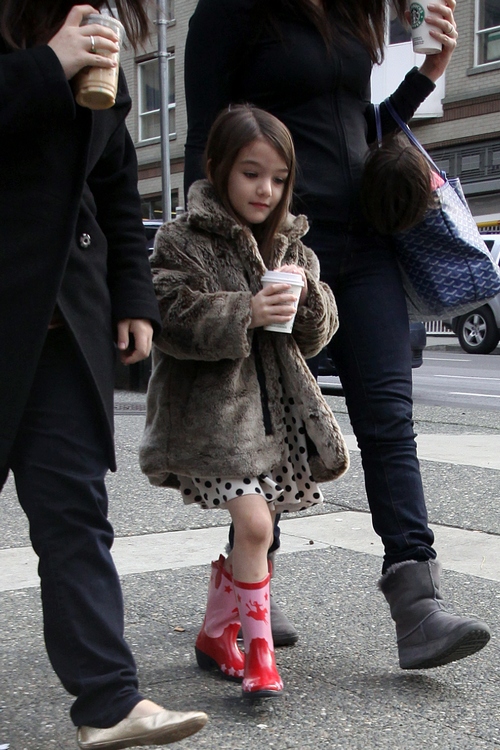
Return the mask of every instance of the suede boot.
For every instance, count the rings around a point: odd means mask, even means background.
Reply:
[[[276,647],[293,645],[298,641],[299,637],[297,630],[285,614],[280,608],[279,608],[271,593],[270,604],[271,625],[274,645]],[[268,554],[268,559],[271,564],[271,576],[273,576],[275,563],[275,552]]]
[[[483,648],[490,639],[490,630],[485,623],[475,618],[460,617],[446,611],[440,592],[440,584],[441,564],[436,561],[419,562],[407,561],[393,565],[379,581],[379,586],[390,607],[391,615],[396,624],[397,639],[400,665],[402,669],[424,669],[436,667],[464,658]]]
[[[237,637],[240,626],[238,610],[231,574],[224,569],[225,557],[220,555],[219,560],[212,563],[212,568],[206,612],[203,624],[196,641],[195,650],[197,662],[200,668],[206,670],[219,670],[224,678],[236,681],[242,681],[244,671],[245,657],[237,645]]]
[[[283,684],[276,668],[274,650],[270,620],[269,587],[270,573],[262,581],[254,583],[241,582],[233,580],[239,609],[245,650],[245,659],[244,676],[242,686],[243,695],[250,698],[273,697],[281,695],[283,688]]]

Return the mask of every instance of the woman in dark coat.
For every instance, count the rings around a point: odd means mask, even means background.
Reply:
[[[402,282],[390,242],[365,223],[360,206],[360,182],[369,142],[376,140],[374,113],[370,100],[371,66],[382,56],[389,3],[384,0],[199,0],[187,37],[185,66],[188,121],[185,178],[186,188],[201,175],[201,159],[208,130],[217,113],[231,102],[249,102],[276,115],[291,130],[299,165],[294,212],[304,213],[312,225],[306,241],[320,259],[322,280],[331,286],[338,306],[339,328],[331,343],[335,364],[343,385],[349,415],[361,451],[367,494],[374,526],[383,541],[385,553],[380,586],[389,603],[397,631],[400,665],[404,668],[432,668],[474,653],[489,641],[489,627],[475,619],[456,617],[444,612],[439,591],[440,571],[428,522],[412,424],[412,384],[408,318]],[[443,73],[456,46],[457,33],[453,13],[456,0],[436,0],[426,18],[431,34],[442,43],[442,53],[425,56],[421,68],[411,70],[390,99],[396,111],[407,122]],[[380,106],[383,129],[386,133],[397,128],[384,105]],[[392,0],[402,20],[407,0]]]
[[[135,663],[123,636],[123,606],[120,586],[110,553],[114,533],[107,519],[106,471],[115,468],[113,441],[113,385],[116,342],[124,364],[137,362],[149,354],[153,330],[159,323],[142,226],[134,147],[124,125],[131,103],[122,73],[115,107],[97,112],[76,105],[70,80],[85,66],[111,67],[110,59],[91,50],[117,51],[117,36],[103,25],[80,26],[83,18],[97,9],[89,5],[74,6],[67,0],[5,0],[0,11],[0,279],[2,357],[0,363],[0,487],[11,469],[19,498],[29,520],[31,541],[39,559],[46,646],[52,665],[67,690],[76,697],[71,710],[81,748],[129,747],[138,744],[167,744],[199,730],[207,720],[205,714],[168,712],[139,695]],[[143,0],[119,0],[117,7],[133,44],[146,37],[147,21]]]

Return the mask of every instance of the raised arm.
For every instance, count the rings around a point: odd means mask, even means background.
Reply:
[[[431,27],[431,34],[442,43],[442,53],[427,55],[420,69],[414,68],[409,72],[402,83],[390,98],[392,105],[405,122],[409,121],[419,106],[435,88],[435,83],[444,73],[456,46],[458,37],[454,15],[457,0],[437,0],[434,6],[429,6],[429,10],[433,13],[428,22]],[[381,121],[383,134],[394,131],[398,127],[382,102],[380,109]],[[368,124],[368,134],[367,139],[370,144],[376,139],[376,129],[373,108],[371,104],[366,109],[366,117]]]

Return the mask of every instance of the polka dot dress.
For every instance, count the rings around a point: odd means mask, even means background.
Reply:
[[[185,504],[197,503],[203,508],[225,507],[226,503],[236,497],[251,494],[264,496],[271,509],[281,513],[299,511],[323,501],[323,496],[311,473],[307,458],[306,433],[304,425],[298,413],[293,399],[283,394],[284,421],[286,432],[284,454],[280,465],[268,473],[255,477],[196,477],[178,476],[180,483],[180,490]]]

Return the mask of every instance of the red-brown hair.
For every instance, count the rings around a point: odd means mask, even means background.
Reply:
[[[388,6],[387,0],[322,0],[323,7],[319,7],[310,0],[259,0],[256,13],[268,19],[273,23],[278,13],[293,16],[301,15],[307,17],[316,27],[328,46],[332,40],[342,39],[342,30],[346,30],[359,40],[367,49],[373,62],[380,62],[383,58]],[[405,23],[406,0],[393,0],[394,7],[401,21]],[[331,15],[333,19],[332,23],[326,23],[326,14]]]
[[[296,168],[295,153],[292,137],[287,127],[270,113],[247,104],[232,105],[220,113],[213,124],[209,134],[205,151],[205,170],[219,199],[225,208],[236,220],[240,221],[233,209],[229,200],[228,191],[229,176],[241,150],[256,140],[264,139],[281,155],[288,169],[281,200],[266,221],[253,229],[264,259],[271,261],[270,257],[273,239],[280,226],[286,218],[290,209]]]
[[[399,132],[385,137],[381,145],[373,148],[368,157],[364,168],[360,194],[363,211],[369,223],[382,235],[395,234],[411,228],[421,222],[429,208],[434,205],[434,194],[431,184],[432,171],[429,163],[423,154]]]

